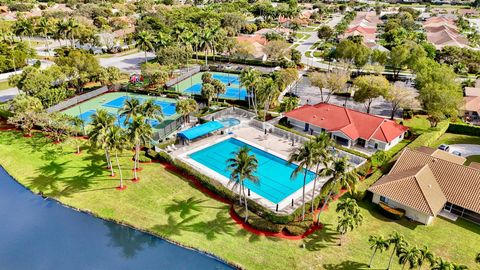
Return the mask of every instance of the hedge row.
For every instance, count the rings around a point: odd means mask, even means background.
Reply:
[[[450,123],[449,128],[448,126],[447,132],[452,133],[465,135],[476,136],[480,136],[480,126],[475,126],[466,124],[454,123]]]
[[[446,120],[439,123],[438,124],[435,130],[427,132],[424,133],[419,136],[412,142],[407,146],[410,148],[415,149],[422,146],[429,146],[433,144],[436,141],[446,132],[449,127],[449,122],[450,121]]]

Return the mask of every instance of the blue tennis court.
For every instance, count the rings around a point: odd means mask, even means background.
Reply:
[[[164,101],[156,100],[153,102],[157,105],[161,106],[163,114],[166,116],[170,116],[176,113],[176,107],[175,103],[168,102]],[[122,96],[120,97],[112,100],[104,104],[103,105],[103,106],[115,108],[119,109],[123,107],[126,100],[130,98],[135,98],[133,97],[126,96]],[[146,99],[142,98],[138,98],[134,97],[137,99],[142,103],[146,101]]]
[[[219,96],[222,98],[235,99],[239,99],[243,100],[247,97],[247,93],[245,89],[241,89],[237,87],[231,86],[227,86],[226,89],[226,93]],[[184,90],[184,92],[188,92],[187,93],[200,95],[201,93],[202,84],[200,83],[192,86]]]
[[[226,87],[226,93],[220,95],[221,98],[239,100],[245,100],[247,97],[247,93],[246,89],[240,86],[240,78],[238,74],[225,73],[221,72],[209,72],[212,74],[212,78],[218,80],[223,83]],[[202,86],[202,81],[201,77],[206,72],[200,72],[184,80],[173,86],[174,89],[181,92],[187,92],[185,93],[200,95]]]

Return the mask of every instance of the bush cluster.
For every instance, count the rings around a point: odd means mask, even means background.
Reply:
[[[415,149],[422,146],[429,146],[433,144],[436,141],[446,132],[449,127],[449,123],[447,119],[446,121],[439,122],[436,129],[432,131],[426,132],[417,137],[414,141],[409,144],[408,147],[412,149]]]
[[[448,127],[447,132],[457,134],[467,135],[474,136],[480,136],[480,126],[475,126],[466,124],[454,123],[450,123],[450,124]]]

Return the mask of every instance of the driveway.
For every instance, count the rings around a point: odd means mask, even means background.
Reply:
[[[20,93],[16,87],[0,91],[0,102],[4,102],[8,101],[12,99],[17,95]]]
[[[140,72],[140,66],[145,60],[145,55],[143,51],[136,53],[118,57],[116,56],[108,58],[99,58],[100,65],[104,67],[108,67],[112,66],[116,67],[125,72],[130,73],[136,73]],[[150,52],[147,55],[147,59],[152,59],[156,55]]]
[[[452,144],[454,145],[450,145],[450,152],[457,151],[461,153],[463,157],[466,157],[474,155],[480,155],[480,145],[470,144]]]

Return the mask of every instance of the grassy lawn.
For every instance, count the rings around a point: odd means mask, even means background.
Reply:
[[[418,225],[406,220],[392,221],[382,217],[370,202],[360,202],[364,220],[363,225],[346,236],[343,246],[338,246],[338,237],[334,230],[336,223],[335,203],[321,217],[326,227],[301,241],[290,241],[250,234],[242,229],[232,221],[229,215],[229,206],[212,199],[192,186],[191,183],[170,172],[160,164],[142,164],[143,169],[139,174],[141,181],[137,183],[126,182],[128,188],[121,192],[114,189],[118,184],[118,178],[111,178],[105,168],[104,155],[100,152],[91,152],[85,149],[80,155],[73,154],[74,150],[70,143],[53,144],[41,135],[37,135],[32,138],[25,138],[18,132],[2,131],[0,135],[0,164],[15,178],[24,185],[36,192],[41,191],[46,195],[54,197],[66,204],[90,211],[101,217],[117,220],[154,233],[180,243],[213,253],[227,260],[249,269],[354,269],[365,268],[371,254],[367,240],[370,234],[381,234],[386,236],[395,230],[401,232],[410,243],[420,246],[427,245],[438,255],[455,262],[474,267],[473,260],[480,241],[480,226],[459,220],[456,224],[438,217],[432,226]],[[132,179],[132,151],[122,153],[123,174],[126,179]],[[388,262],[389,252],[375,256],[374,268],[385,268]],[[397,264],[391,269],[401,269]]]
[[[430,128],[430,123],[425,116],[415,116],[411,119],[405,120],[403,120],[403,125],[409,127],[412,132],[418,134],[424,133],[424,132],[429,130]]]
[[[1,90],[5,90],[11,88],[13,87],[9,85],[8,82],[9,81],[0,81],[0,92]]]
[[[480,163],[480,155],[473,155],[471,156],[470,156],[466,158],[468,160],[465,163],[465,165],[469,165],[470,163],[475,162]]]
[[[438,141],[435,142],[434,147],[438,147],[441,144],[476,144],[480,145],[480,137],[474,136],[455,134],[449,133],[445,133],[440,137]]]

